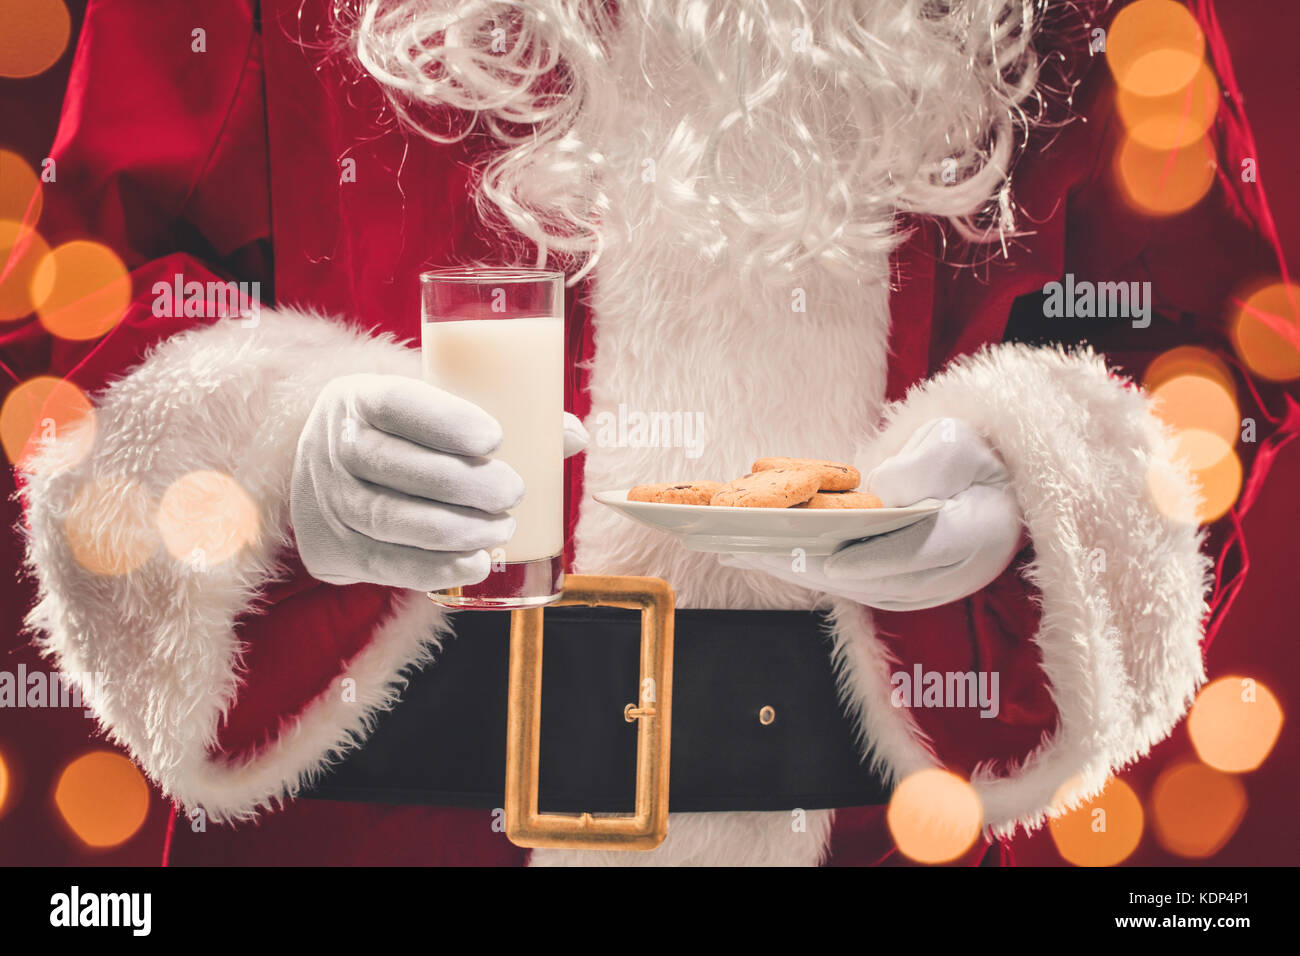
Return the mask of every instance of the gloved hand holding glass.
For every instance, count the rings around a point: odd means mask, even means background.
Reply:
[[[499,608],[534,606],[556,599],[562,587],[563,507],[563,457],[585,448],[586,433],[576,418],[563,412],[564,355],[562,274],[532,270],[464,269],[422,275],[424,382],[398,376],[357,374],[337,379],[322,392],[301,435],[295,461],[290,507],[300,555],[313,576],[332,583],[370,582],[430,591],[435,601],[454,607]]]

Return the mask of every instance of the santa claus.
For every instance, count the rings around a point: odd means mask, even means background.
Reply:
[[[1071,272],[1102,281],[1156,281],[1157,312],[1214,321],[1243,265],[1270,252],[1256,230],[1258,207],[1229,176],[1177,226],[1149,222],[1112,197],[1110,99],[1091,33],[1107,6],[1008,0],[671,0],[492,2],[366,0],[341,12],[294,0],[176,8],[128,2],[91,7],[55,152],[62,184],[52,213],[115,244],[131,264],[138,299],[106,338],[51,350],[53,368],[96,392],[93,446],[69,434],[47,444],[24,481],[29,558],[40,592],[29,621],[61,669],[106,677],[86,692],[102,723],[178,808],[170,852],[176,862],[523,862],[498,818],[506,615],[442,610],[424,592],[483,580],[525,487],[494,451],[501,429],[485,412],[420,380],[415,279],[421,267],[482,261],[561,266],[570,276],[568,408],[591,425],[625,409],[698,415],[703,434],[688,448],[591,439],[575,419],[566,431],[571,459],[570,570],[666,579],[679,608],[672,812],[664,845],[647,853],[535,850],[531,863],[722,864],[865,862],[890,856],[883,807],[898,780],[940,766],[972,781],[987,838],[1010,835],[1090,796],[1176,726],[1200,685],[1209,568],[1193,517],[1197,493],[1142,392],[1093,351],[1007,341],[1012,302]],[[591,501],[590,492],[667,479],[732,478],[764,454],[851,461],[886,506],[941,499],[938,513],[894,533],[853,543],[825,559],[702,555]],[[617,809],[625,682],[637,641],[598,613],[571,614],[576,651],[549,644],[551,700],[587,690],[612,706],[555,710],[553,804],[566,809]],[[151,541],[159,501],[194,472],[230,477],[257,514],[256,530],[224,561],[194,562],[160,544],[128,570],[90,566],[64,529],[72,520],[104,550]],[[254,318],[158,317],[151,288],[175,277],[262,280],[277,302]],[[994,707],[935,706],[897,691],[896,673],[975,674],[998,693]],[[1170,277],[1169,267],[1209,228],[1235,237],[1219,274]],[[1168,340],[1119,320],[1088,332],[1136,354]],[[1234,160],[1226,115],[1215,134],[1226,167]],[[8,344],[47,354],[32,328]]]

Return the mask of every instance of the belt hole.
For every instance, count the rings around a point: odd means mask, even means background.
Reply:
[[[774,708],[770,706],[763,706],[759,712],[759,720],[762,725],[766,726],[772,724],[775,720],[776,716]]]

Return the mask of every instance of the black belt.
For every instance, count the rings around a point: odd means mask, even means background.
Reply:
[[[676,611],[669,804],[672,811],[768,811],[873,805],[887,803],[890,790],[860,759],[853,725],[840,710],[824,617],[813,612],[680,609]],[[328,771],[305,796],[331,800],[492,808],[503,806],[510,615],[500,612],[460,612],[453,617],[455,636],[446,640],[434,663],[413,675],[397,707],[381,715],[366,743]],[[634,802],[636,725],[624,720],[624,706],[638,698],[639,612],[607,607],[564,606],[545,611],[539,809],[544,812],[632,812]],[[763,724],[759,713],[770,706],[771,723]]]

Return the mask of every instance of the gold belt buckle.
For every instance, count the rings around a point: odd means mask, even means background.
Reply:
[[[507,761],[505,784],[505,826],[507,838],[519,847],[650,851],[662,843],[667,833],[669,782],[674,613],[674,594],[667,582],[659,578],[606,575],[567,575],[561,598],[550,606],[576,605],[617,607],[641,610],[639,699],[625,707],[623,717],[629,722],[638,721],[635,811],[630,815],[608,815],[541,813],[539,809],[539,779],[544,607],[512,610],[509,674]]]

